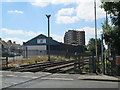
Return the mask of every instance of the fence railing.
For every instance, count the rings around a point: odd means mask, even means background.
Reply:
[[[24,50],[23,49],[23,54],[22,54],[24,58],[32,57],[37,56],[44,56],[48,55],[48,52],[45,50],[26,50],[28,51]],[[50,55],[59,56],[70,57],[74,57],[74,53],[72,53],[64,51],[51,50],[50,53]]]
[[[97,73],[96,72],[96,71],[100,71],[98,72],[101,73],[103,72],[99,70],[102,70],[103,67],[101,63],[103,61],[100,61],[101,59],[101,57],[99,61],[98,63],[95,59],[95,58],[96,57],[91,54],[81,53],[83,54],[77,54],[75,53],[77,52],[73,53],[62,51],[58,51],[52,50],[51,52],[50,50],[50,55],[53,56],[62,56],[66,58],[71,58],[71,57],[75,59],[75,66],[74,64],[75,69],[78,69],[80,73],[81,72],[83,72],[81,71],[87,67],[88,69],[89,67],[89,72]],[[30,50],[24,51],[23,49],[22,53],[23,54],[19,56],[9,57],[8,56],[0,58],[1,59],[0,62],[0,68],[9,67],[9,62],[16,60],[23,60],[25,58],[29,58],[37,56],[47,56],[47,51],[43,50],[44,51],[40,50]],[[105,74],[110,75],[116,75],[116,69],[115,58],[112,59],[114,60],[109,60],[108,58],[104,58],[105,64]],[[87,65],[86,66],[86,67],[83,66]],[[95,66],[98,65],[100,66]]]

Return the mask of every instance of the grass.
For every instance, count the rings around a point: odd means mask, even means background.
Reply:
[[[39,62],[45,62],[49,59],[48,58],[47,56],[36,56],[38,57],[33,57],[21,60],[9,60],[9,66],[15,66],[29,64],[35,64]],[[68,60],[67,58],[60,56],[51,56],[50,59],[51,57],[51,61],[55,61]]]
[[[85,67],[83,68],[89,68],[89,64],[87,64],[83,66]]]

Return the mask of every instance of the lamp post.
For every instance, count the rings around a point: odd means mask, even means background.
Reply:
[[[48,20],[48,61],[50,61],[50,40],[49,42],[50,36],[50,25],[49,20],[51,15],[46,15],[46,16]]]
[[[96,0],[94,0],[94,10],[95,22],[95,42],[96,54],[96,58],[95,65],[97,62],[98,57],[97,48],[97,27],[96,14]],[[96,65],[97,67],[99,66],[97,65]]]
[[[108,74],[107,69],[108,68],[107,64],[108,64],[107,60],[109,57],[109,42],[107,43],[108,49],[107,55],[108,53],[105,66],[105,74]],[[108,26],[108,21],[107,10],[106,12],[106,30],[108,30],[107,24]]]

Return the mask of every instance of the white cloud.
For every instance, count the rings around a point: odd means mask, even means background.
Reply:
[[[60,10],[59,10],[57,14],[56,15],[57,19],[56,17],[56,23],[60,24],[61,23],[68,24],[69,23],[73,23],[79,20],[80,19],[76,16],[72,16],[72,14],[76,13],[74,8],[64,8]]]
[[[87,21],[93,21],[94,19],[94,4],[93,0],[89,0],[89,2],[79,2],[77,7],[76,8],[77,16],[81,19],[83,19]],[[96,11],[97,19],[105,17],[105,14],[104,10],[100,8],[101,2],[98,0],[96,4],[97,4],[96,7]],[[86,1],[87,0],[85,0],[85,1]]]
[[[23,35],[30,36],[34,36],[45,33],[43,32],[35,32],[31,31],[19,30],[13,30],[5,28],[0,28],[0,31],[7,34],[18,35]]]
[[[77,29],[75,30],[81,31],[85,31],[85,35],[86,45],[87,45],[90,38],[95,38],[95,28],[89,27],[83,27],[85,28]],[[97,30],[97,38],[100,38],[101,30]]]
[[[76,1],[78,0],[68,0],[70,1],[66,0],[34,0],[32,3],[32,5],[37,6],[44,7],[50,4],[56,4],[54,5],[61,4],[68,5],[75,2]]]
[[[74,4],[75,3],[76,3],[76,7],[74,8],[64,8],[58,11],[56,15],[56,19],[57,17],[56,22],[56,23],[60,23],[58,24],[62,23],[66,24],[70,23],[74,23],[80,20],[81,19],[85,20],[86,21],[94,21],[94,4],[93,0],[88,0],[90,1],[86,0],[88,1],[84,0],[85,1],[81,0],[83,1],[78,0],[78,1],[75,0]],[[97,3],[96,9],[97,11],[96,10],[97,15],[97,19],[105,17],[105,13],[104,10],[99,7],[101,3],[99,0]]]
[[[79,20],[78,17],[74,16],[73,17],[67,16],[59,16],[56,21],[56,23],[60,24],[61,23],[67,24],[70,23],[74,23]]]
[[[64,8],[60,10],[59,10],[57,14],[57,16],[64,15],[71,15],[75,12],[74,8]]]
[[[11,37],[9,38],[4,38],[5,41],[12,40],[10,41],[14,41],[18,44],[21,44],[22,46],[23,42],[26,42],[28,40],[24,40],[16,37]]]
[[[76,6],[71,8],[63,8],[58,11],[56,15],[56,23],[60,23],[58,24],[63,23],[65,24],[70,23],[74,23],[80,20],[80,19],[84,19],[86,21],[93,21],[94,19],[94,0],[68,0],[70,1],[66,0],[34,0],[36,1],[32,2],[32,5],[43,7],[44,7],[50,4],[56,5],[59,4],[67,5],[72,4],[76,4]],[[101,2],[100,0],[96,0],[97,4],[97,19],[105,17],[105,13],[104,10],[99,7],[101,3]]]
[[[0,32],[1,31],[8,34],[23,34],[23,30],[13,30],[5,28],[0,28]]]
[[[44,7],[48,5],[50,3],[48,2],[42,2],[42,0],[34,0],[36,1],[32,2],[32,5],[37,6]],[[46,1],[47,1],[48,0],[46,0]]]
[[[16,35],[20,35],[31,36],[31,38],[32,38],[40,34],[44,34],[44,32],[39,32],[27,31],[29,32],[22,30],[13,30],[5,28],[0,28],[0,32],[6,33],[7,34]],[[24,44],[22,43],[27,41],[28,40],[24,40],[13,36],[14,37],[4,38],[5,41],[11,40],[21,44]],[[51,37],[55,40],[61,42],[63,42],[63,36],[58,35],[54,34],[51,34]]]
[[[23,14],[24,12],[23,11],[15,10],[9,10],[8,13],[15,14],[15,13],[19,14]]]
[[[35,32],[31,31],[19,30],[15,30],[4,28],[0,28],[0,33],[1,31],[3,36],[4,32],[6,34],[8,34],[8,37],[9,35],[13,35],[13,36],[10,36],[9,38],[4,38],[5,41],[11,40],[16,42],[20,44],[24,44],[22,43],[25,42],[29,39],[24,40],[20,38],[14,37],[14,36],[15,35],[22,36],[26,36],[24,37],[28,36],[32,37],[31,38],[36,36],[40,34],[43,34],[45,32]]]
[[[62,42],[63,42],[63,36],[58,35],[54,34],[51,34],[52,38],[57,41]]]
[[[77,30],[80,30],[85,31],[86,36],[93,36],[94,38],[95,32],[95,28],[87,27],[85,27]],[[100,35],[101,34],[101,30],[97,30],[97,34]]]
[[[0,2],[33,2],[35,0],[0,0]]]

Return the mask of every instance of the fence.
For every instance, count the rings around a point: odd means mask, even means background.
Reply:
[[[75,55],[75,61],[74,66],[74,70],[78,72],[79,73],[96,73],[96,70],[95,59],[93,55],[89,53],[83,53]]]
[[[0,67],[1,69],[5,67],[8,67],[8,58],[6,57],[0,57]]]
[[[24,50],[23,49],[23,54],[22,54],[24,58],[26,58],[38,56],[47,56],[48,55],[48,51],[44,50],[26,50],[28,51]],[[50,55],[57,56],[62,56],[70,58],[70,57],[74,57],[74,53],[67,52],[63,51],[51,50],[50,53]]]
[[[79,71],[79,73],[84,72],[82,71],[88,70],[90,72],[94,72],[95,74],[96,66],[95,68],[95,63],[94,56],[90,54],[84,54],[86,53],[82,54],[79,54],[75,53],[77,52],[73,53],[62,51],[55,51],[51,50],[50,52],[50,56],[62,56],[69,59],[72,57],[75,61],[74,63],[75,71]],[[47,51],[43,50],[45,51],[37,50],[26,50],[28,51],[23,51],[22,55],[20,56],[8,57],[1,61],[3,62],[2,67],[4,68],[5,67],[9,67],[10,61],[14,61],[13,62],[16,60],[21,60],[25,58],[30,58],[38,56],[47,56]],[[86,64],[87,67],[85,67]]]
[[[117,75],[117,70],[115,60],[117,58],[113,57],[109,57],[111,58],[107,58],[103,59],[105,60],[105,74],[110,75]]]
[[[112,75],[116,75],[117,72],[116,71],[115,57],[113,57],[113,59],[108,58],[104,58],[104,71],[102,71],[103,67],[103,65],[100,57],[98,62],[93,55],[89,53],[82,53],[76,54],[76,52],[72,53],[71,53],[67,51],[66,52],[64,51],[59,51],[51,50],[50,52],[50,56],[62,56],[66,58],[69,58],[70,60],[71,57],[75,59],[75,63],[74,68],[75,66],[75,70],[79,70],[79,72],[83,72],[84,69],[87,69],[89,72],[96,73],[96,70],[99,74],[100,73],[106,72],[103,74]],[[46,53],[48,53],[45,49],[44,51],[38,50],[26,50],[28,51],[24,51],[23,50],[22,55],[18,56],[8,57],[8,56],[1,58],[0,63],[1,63],[0,68],[9,67],[9,65],[8,64],[13,61],[14,63],[14,60],[21,60],[25,58],[31,58],[37,56],[47,56],[48,54]]]
[[[91,54],[87,54],[83,53],[81,54],[77,54],[75,57],[75,61],[74,68],[75,66],[75,71],[78,71],[78,73],[83,73],[84,71],[87,72],[91,73],[102,74],[102,73],[108,75],[113,75],[111,76],[117,75],[117,71],[118,73],[117,68],[115,62],[115,57],[108,58],[104,58],[104,62],[103,63],[100,56],[98,60],[96,60],[96,57]]]
[[[24,60],[24,59],[36,57],[41,56],[47,56],[47,54],[48,56],[47,51],[43,50],[45,51],[39,50],[26,50],[28,51],[23,50],[21,55],[19,56],[17,56],[13,55],[15,56],[11,55],[13,56],[7,55],[1,58],[4,58],[0,60],[1,64],[2,63],[0,67],[0,68],[4,67],[2,68],[9,67],[14,64],[17,64],[15,62],[19,61],[20,60]],[[65,52],[61,51],[62,52],[58,51],[52,50],[50,52],[50,56],[57,56],[59,59],[59,55],[60,56],[70,59],[72,57],[74,57],[74,53]]]

